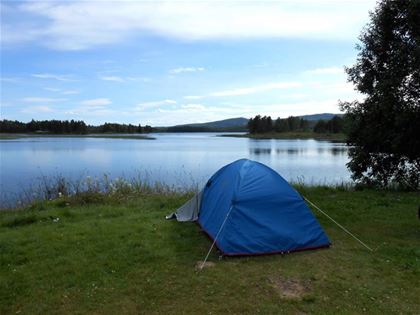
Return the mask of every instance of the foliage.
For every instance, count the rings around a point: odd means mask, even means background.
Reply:
[[[386,192],[370,190],[347,191],[318,187],[298,187],[301,193],[376,250],[370,253],[330,221],[314,210],[333,245],[330,249],[303,252],[292,254],[218,260],[218,253],[214,249],[208,259],[215,265],[198,272],[194,269],[198,261],[203,260],[211,244],[196,224],[167,221],[163,218],[190,198],[191,194],[148,194],[130,195],[123,199],[115,196],[93,203],[84,203],[71,199],[50,201],[22,211],[0,212],[0,314],[209,314],[364,314],[416,314],[420,308],[418,279],[420,274],[420,247],[418,235],[418,221],[414,219],[420,199],[418,194],[406,192]],[[282,280],[294,290],[293,284],[305,284],[305,291],[293,298],[283,297],[285,288],[274,285]]]
[[[38,121],[32,120],[28,123],[18,122],[20,121],[0,120],[0,133],[20,133],[31,132],[47,132],[59,134],[69,133],[74,134],[83,134],[87,133],[88,129],[87,125],[83,121],[67,120],[63,121],[57,120],[52,120]]]
[[[298,117],[291,116],[285,119],[278,118],[273,122],[271,116],[262,116],[258,115],[248,121],[248,126],[249,132],[252,134],[275,132],[303,131],[307,131],[309,129],[309,125],[308,121]]]
[[[140,133],[144,130],[140,124],[137,126],[130,124],[126,124],[108,123],[104,123],[103,125],[96,127],[90,127],[91,131],[102,133]]]
[[[340,133],[344,132],[345,120],[346,119],[339,116],[335,116],[330,120],[326,121],[324,120],[320,120],[315,124],[314,128],[314,132],[317,133],[335,133],[333,134]]]
[[[275,132],[252,134],[224,134],[220,136],[225,137],[243,138],[260,139],[312,139],[333,141],[340,142],[346,142],[346,135],[343,133],[317,133],[310,131],[296,131],[294,132]]]
[[[349,120],[348,142],[351,146],[349,153],[351,160],[348,165],[356,181],[384,186],[393,181],[405,184],[417,190],[420,186],[420,47],[420,1],[416,0],[384,0],[379,2],[377,7],[371,15],[371,20],[362,33],[360,37],[361,44],[357,46],[359,52],[356,64],[347,70],[349,81],[355,84],[356,89],[365,96],[364,100],[342,103],[342,107],[347,113]]]
[[[140,124],[137,126],[130,124],[107,123],[97,126],[86,125],[85,121],[65,120],[64,121],[58,120],[48,120],[40,121],[32,120],[28,123],[18,122],[20,121],[0,120],[0,133],[40,133],[63,134],[76,134],[99,133],[140,133],[144,132],[146,133],[154,131],[151,126],[147,125],[143,127]]]
[[[270,116],[264,116],[258,115],[248,121],[248,127],[250,134],[282,133],[307,132],[313,128],[313,132],[320,134],[327,134],[332,133],[336,134],[340,133],[344,133],[345,125],[345,118],[336,115],[331,120],[322,120],[311,122],[302,118],[293,116],[283,119],[279,117],[274,122]]]

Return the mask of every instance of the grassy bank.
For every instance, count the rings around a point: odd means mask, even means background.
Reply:
[[[347,191],[328,188],[300,188],[301,192],[375,249],[373,254],[362,247],[326,218],[316,214],[333,243],[333,248],[285,255],[218,260],[217,252],[213,252],[209,259],[215,266],[205,268],[201,273],[196,273],[195,266],[203,258],[211,244],[195,224],[165,221],[163,217],[189,199],[189,194],[152,193],[116,195],[86,194],[36,204],[24,210],[0,213],[0,314],[71,314],[76,313],[119,314],[140,313],[146,314],[261,313],[303,313],[331,314],[344,313],[394,313],[415,314],[420,308],[420,227],[420,222],[416,217],[420,197],[416,193],[365,191]]]
[[[246,133],[248,134],[224,134],[220,136],[227,137],[236,137],[256,139],[315,139],[320,140],[341,141],[346,141],[346,135],[341,133],[337,134],[327,133],[324,134],[311,132],[287,132],[281,133],[269,132],[271,133],[252,134]]]
[[[0,140],[10,140],[26,138],[40,138],[44,137],[52,138],[50,137],[67,138],[97,138],[118,139],[144,140],[152,140],[156,138],[146,135],[132,134],[84,134],[80,135],[74,134],[0,134]]]

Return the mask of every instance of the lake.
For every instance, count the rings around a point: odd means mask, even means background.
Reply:
[[[310,185],[319,184],[332,185],[350,181],[350,175],[345,165],[348,161],[347,146],[343,143],[314,140],[258,140],[245,138],[219,137],[217,133],[162,133],[153,135],[157,140],[134,140],[126,139],[50,137],[24,138],[13,140],[0,140],[0,191],[0,205],[12,204],[22,191],[39,182],[44,177],[49,178],[59,175],[75,180],[88,176],[101,176],[107,173],[111,178],[120,177],[130,178],[140,176],[151,182],[157,181],[180,187],[196,184],[201,185],[218,169],[228,163],[241,158],[247,158],[261,162],[273,168],[289,181],[302,182]]]

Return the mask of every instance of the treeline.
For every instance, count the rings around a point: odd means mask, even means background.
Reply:
[[[252,134],[275,132],[281,133],[285,132],[312,131],[318,133],[344,133],[345,119],[339,116],[335,116],[330,120],[320,120],[315,123],[298,117],[292,116],[285,118],[278,118],[274,120],[269,116],[264,116],[258,115],[248,121],[248,131]]]
[[[89,129],[88,127],[90,133],[148,133],[153,131],[153,129],[150,125],[143,126],[142,127],[140,123],[138,126],[130,124],[105,123],[103,125],[97,126],[89,126]]]
[[[5,133],[30,133],[39,132],[60,133],[83,134],[88,133],[88,126],[82,121],[69,120],[64,121],[56,120],[51,120],[37,121],[33,120],[27,123],[17,121],[5,120],[0,120],[0,132]]]
[[[258,115],[248,121],[248,126],[249,132],[252,134],[260,133],[277,132],[303,131],[307,131],[311,129],[310,128],[309,121],[302,119],[298,117],[291,116],[285,119],[277,118],[274,122],[270,116],[262,116]]]
[[[147,133],[153,131],[152,127],[148,125],[145,126],[128,124],[107,123],[97,126],[87,125],[84,121],[68,120],[60,121],[62,120],[47,120],[39,121],[33,120],[27,123],[17,121],[5,120],[0,120],[0,133],[40,133],[63,134],[77,134],[100,133]]]
[[[333,118],[327,121],[323,120],[319,120],[315,125],[313,129],[314,133],[343,133],[345,128],[345,118],[343,118],[339,116],[334,116]]]

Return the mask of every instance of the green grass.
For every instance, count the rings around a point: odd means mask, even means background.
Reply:
[[[96,138],[117,139],[121,139],[142,140],[154,140],[155,138],[147,135],[143,135],[133,134],[134,135],[126,134],[84,134],[80,135],[74,134],[0,134],[0,140],[11,140],[25,138],[37,138],[48,137],[71,138]]]
[[[333,243],[332,248],[291,254],[246,258],[225,258],[219,262],[217,252],[211,253],[210,260],[216,264],[197,273],[194,265],[203,259],[211,244],[195,224],[165,221],[164,216],[185,202],[190,195],[170,194],[151,194],[67,198],[35,204],[25,210],[0,212],[0,314],[80,314],[84,313],[105,314],[228,314],[362,314],[417,314],[420,307],[420,221],[416,218],[420,197],[417,193],[366,190],[360,191],[326,188],[300,188],[301,193],[331,215],[376,250],[370,253],[330,221],[314,211]],[[295,283],[302,288],[293,299],[285,297],[289,286],[293,292]]]
[[[325,134],[310,132],[285,132],[281,133],[273,132],[268,133],[254,134],[248,134],[224,134],[220,136],[227,137],[242,137],[256,139],[310,139],[325,140],[342,141],[346,141],[346,135],[341,133],[337,134],[325,133]]]

